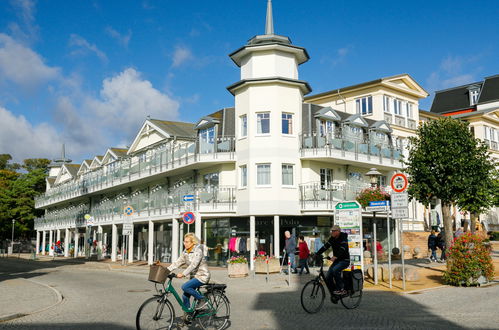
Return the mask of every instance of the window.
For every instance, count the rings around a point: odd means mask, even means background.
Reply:
[[[412,103],[407,102],[406,105],[406,113],[407,117],[412,119],[413,117],[413,107]]]
[[[282,133],[285,134],[293,134],[292,126],[293,122],[293,115],[289,113],[282,113]]]
[[[489,132],[490,128],[488,126],[484,126],[484,131],[485,135],[484,133],[485,140],[490,140],[490,130]]]
[[[384,95],[383,100],[384,113],[385,112],[390,113],[390,97],[386,95]]]
[[[321,168],[320,171],[320,179],[321,189],[325,189],[330,187],[332,185],[333,181],[333,170],[329,168]]]
[[[472,89],[474,90],[470,90],[470,105],[472,106],[477,104],[479,94],[479,90],[477,89]]]
[[[356,99],[356,105],[357,113],[364,115],[372,114],[373,110],[372,103],[372,96],[368,96],[358,99]]]
[[[401,115],[401,105],[402,101],[398,99],[393,99],[393,104],[394,114],[397,115]]]
[[[282,164],[282,185],[293,185],[293,165],[291,164]]]
[[[270,115],[269,111],[264,113],[258,113],[257,116],[257,134],[269,134],[270,132]]]
[[[203,178],[203,183],[205,187],[217,187],[219,184],[219,173],[215,172],[217,173],[209,173],[204,175]]]
[[[385,176],[379,176],[377,179],[377,183],[379,187],[385,187],[387,183],[387,177]]]
[[[355,126],[351,126],[350,128],[353,135],[355,135],[360,136],[362,133],[362,128]]]
[[[211,127],[200,130],[199,133],[200,140],[206,143],[213,144],[214,144],[215,128],[216,127],[212,126]]]
[[[270,185],[271,183],[271,165],[269,164],[257,164],[257,185]]]
[[[240,167],[240,175],[241,181],[240,183],[241,187],[247,187],[247,166],[245,165],[241,166]]]
[[[334,131],[334,124],[332,121],[322,120],[321,119],[320,126],[320,135],[323,136],[329,135],[333,133]]]
[[[247,135],[247,115],[243,115],[241,116],[240,117],[240,131],[241,137],[246,137]]]

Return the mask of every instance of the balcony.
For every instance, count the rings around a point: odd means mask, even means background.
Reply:
[[[124,206],[131,205],[134,209],[133,222],[140,222],[157,219],[179,217],[180,213],[187,211],[199,211],[204,215],[212,213],[234,213],[236,209],[235,186],[197,186],[187,184],[177,188],[168,190],[160,186],[156,186],[151,189],[137,190],[129,195],[121,194],[110,197],[105,197],[90,209],[87,204],[81,204],[78,208],[70,207],[47,213],[44,217],[35,219],[35,230],[43,230],[82,227],[86,225],[83,215],[88,214],[94,217],[94,225],[106,225],[123,223],[124,219],[123,210]],[[183,195],[194,195],[194,200],[190,202],[183,202]]]
[[[371,165],[384,165],[391,168],[401,168],[402,150],[391,146],[380,144],[368,143],[351,139],[347,139],[331,135],[321,136],[315,133],[310,134],[301,134],[301,158],[333,158],[336,160],[342,160],[346,163],[354,162],[365,163]]]
[[[188,166],[197,163],[223,162],[234,161],[235,141],[234,137],[219,137],[211,143],[203,141],[171,141],[160,145],[142,154],[122,159],[94,171],[84,174],[79,178],[52,188],[42,195],[35,198],[35,207],[39,208],[100,191],[106,189],[123,185],[139,180],[166,173],[172,170]]]

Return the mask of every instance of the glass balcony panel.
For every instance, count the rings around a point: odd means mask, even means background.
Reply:
[[[360,143],[359,145],[358,143],[359,152],[363,154],[368,154],[369,149],[369,145],[365,143]]]

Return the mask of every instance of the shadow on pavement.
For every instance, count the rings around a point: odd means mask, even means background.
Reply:
[[[23,259],[13,258],[0,258],[0,282],[6,280],[21,278],[32,278],[47,274],[51,269],[67,265],[76,265],[83,264],[87,261],[83,259],[76,259],[60,261],[56,260],[52,261],[40,261]]]
[[[334,305],[330,300],[330,296],[326,289],[326,296],[322,310],[315,314],[308,314],[302,308],[300,300],[301,290],[304,285],[310,278],[299,279],[300,283],[296,290],[284,292],[280,291],[268,292],[259,294],[255,303],[250,309],[256,311],[265,311],[271,313],[275,324],[255,324],[254,329],[268,327],[279,329],[329,329],[333,328],[368,329],[378,328],[413,329],[464,329],[464,328],[437,315],[430,309],[412,300],[405,295],[381,291],[364,291],[360,305],[357,309],[347,310],[339,303]]]
[[[20,329],[27,329],[31,330],[35,329],[44,330],[50,329],[51,330],[57,330],[61,329],[66,330],[73,329],[77,330],[90,329],[107,329],[111,330],[118,329],[122,330],[125,329],[135,329],[135,326],[129,326],[129,327],[121,325],[110,323],[98,322],[96,323],[73,323],[59,324],[47,323],[31,324],[13,325],[4,324],[0,323],[0,328],[5,329],[13,328]]]

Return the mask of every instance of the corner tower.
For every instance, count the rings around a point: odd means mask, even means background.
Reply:
[[[299,193],[298,184],[300,179],[301,169],[299,150],[299,139],[301,131],[301,113],[303,96],[311,91],[310,86],[306,82],[299,80],[298,67],[309,59],[308,53],[304,48],[293,45],[288,37],[275,34],[273,25],[272,2],[268,0],[265,33],[251,38],[247,44],[228,55],[241,70],[240,80],[227,88],[235,96],[236,128],[236,142],[238,181],[237,186],[238,214],[243,215],[260,215],[299,214]]]

